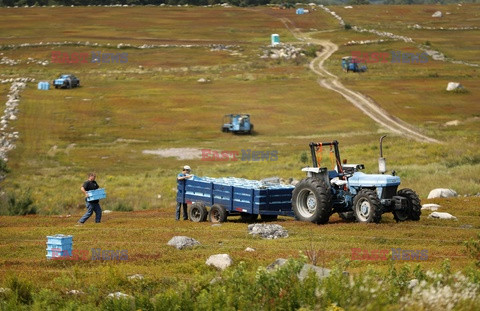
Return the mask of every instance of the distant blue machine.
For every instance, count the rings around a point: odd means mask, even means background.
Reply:
[[[54,80],[52,84],[57,88],[67,88],[69,89],[80,86],[80,80],[75,76],[71,74],[63,74],[58,78]]]
[[[278,215],[290,216],[294,216],[291,205],[292,192],[295,186],[267,183],[263,183],[260,181],[229,177],[229,178],[194,177],[193,179],[181,180],[177,182],[177,202],[191,204],[188,211],[189,219],[195,222],[205,221],[208,218],[212,222],[224,222],[229,215],[240,215],[243,221],[254,221],[260,215],[263,221],[276,220]]]
[[[250,122],[250,114],[226,114],[223,119],[222,132],[231,132],[235,134],[252,134],[254,125]]]
[[[342,58],[342,67],[345,72],[350,72],[348,71],[357,72],[363,72],[367,71],[367,67],[365,65],[361,66],[359,64],[360,62],[357,57],[347,56]]]

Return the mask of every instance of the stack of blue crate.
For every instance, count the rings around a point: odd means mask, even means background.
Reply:
[[[47,236],[47,256],[46,254],[47,259],[62,257],[68,257],[72,256],[73,236],[69,235],[58,234],[51,236]]]

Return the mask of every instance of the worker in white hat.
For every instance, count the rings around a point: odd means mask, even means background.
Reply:
[[[181,173],[177,175],[177,180],[185,182],[184,181],[193,177],[194,176],[190,174],[191,169],[189,165],[185,165],[182,172]],[[177,202],[176,213],[175,219],[178,220],[180,219],[180,211],[182,204],[183,206],[183,218],[184,220],[188,220],[187,207],[187,203],[185,203]]]

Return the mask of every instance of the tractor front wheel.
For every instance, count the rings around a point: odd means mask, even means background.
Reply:
[[[210,222],[215,223],[221,223],[226,221],[227,217],[227,212],[225,208],[220,205],[216,204],[212,206],[208,214],[208,218]]]
[[[332,199],[330,190],[324,182],[315,178],[307,178],[300,181],[296,186],[292,194],[292,204],[293,210],[297,219],[303,221],[309,221],[315,223],[323,224],[327,223],[331,214],[332,206]]]
[[[376,192],[374,190],[366,189],[361,189],[355,197],[353,203],[354,213],[356,218],[358,222],[369,223],[373,222],[378,224],[381,220],[382,212],[382,206],[380,201],[377,196]]]
[[[401,196],[407,199],[407,205],[408,207],[406,213],[408,215],[408,219],[416,221],[420,220],[421,210],[421,202],[416,192],[411,189],[407,188],[406,188],[399,190],[397,193],[398,196]],[[397,219],[395,215],[395,212],[394,215],[395,219]]]
[[[204,203],[193,203],[188,211],[188,215],[190,220],[194,222],[201,222],[206,220],[207,215],[207,211]]]

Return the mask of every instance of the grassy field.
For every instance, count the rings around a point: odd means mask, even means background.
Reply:
[[[464,241],[474,238],[480,227],[479,198],[470,196],[480,192],[480,107],[479,68],[431,60],[424,64],[368,63],[369,70],[361,75],[341,72],[340,59],[353,51],[372,52],[404,51],[419,53],[417,45],[429,41],[432,47],[455,59],[479,63],[476,41],[478,30],[458,31],[414,30],[407,27],[416,24],[431,27],[480,27],[478,16],[479,5],[455,6],[361,6],[354,9],[332,8],[350,24],[412,37],[415,43],[392,41],[372,45],[344,46],[349,41],[380,39],[372,34],[342,29],[336,20],[320,9],[306,15],[295,15],[295,10],[275,10],[271,8],[205,8],[177,7],[0,9],[0,56],[22,61],[16,66],[0,65],[0,79],[26,77],[50,81],[61,73],[75,73],[83,85],[77,89],[40,91],[33,82],[21,93],[18,120],[10,123],[21,136],[8,156],[9,173],[1,185],[4,196],[13,195],[19,198],[29,192],[40,215],[20,217],[0,216],[0,284],[10,288],[15,277],[32,289],[36,301],[42,301],[40,286],[51,292],[43,296],[65,298],[66,290],[77,289],[92,295],[66,300],[76,303],[107,309],[113,306],[101,305],[103,297],[113,291],[123,291],[136,297],[143,290],[153,296],[184,288],[178,284],[204,284],[219,274],[204,263],[211,254],[230,253],[237,269],[242,261],[251,273],[281,257],[309,261],[300,255],[314,249],[321,254],[321,265],[335,267],[351,257],[351,248],[378,249],[428,249],[429,259],[411,264],[411,270],[418,263],[421,269],[439,271],[449,264],[454,271],[473,269],[475,260],[468,256]],[[248,236],[247,225],[234,218],[218,228],[207,223],[173,222],[176,190],[175,176],[184,164],[192,165],[194,175],[215,177],[230,176],[259,179],[271,176],[302,179],[302,154],[308,151],[308,142],[339,140],[342,157],[353,163],[364,163],[369,173],[377,171],[378,137],[388,134],[383,146],[389,169],[395,169],[402,180],[402,186],[416,189],[424,203],[439,203],[442,211],[458,216],[458,221],[429,220],[425,212],[419,222],[396,224],[391,215],[384,215],[381,225],[364,225],[343,222],[335,214],[328,225],[320,226],[283,217],[277,222],[289,230],[289,239],[268,241]],[[387,111],[444,143],[440,144],[419,143],[387,132],[337,94],[319,86],[315,75],[308,68],[309,56],[294,60],[264,60],[259,57],[270,42],[270,34],[278,32],[282,41],[309,48],[288,31],[281,19],[287,19],[303,33],[338,44],[339,49],[325,64],[328,70],[340,77],[343,84],[372,98]],[[75,249],[128,249],[129,260],[125,262],[50,262],[45,260],[45,236],[56,233],[73,234]],[[210,148],[216,150],[278,150],[278,161],[252,162],[206,162],[198,158],[181,160],[174,157],[164,158],[142,152],[169,148]],[[99,185],[107,189],[108,198],[101,203],[104,209],[131,209],[135,212],[105,214],[102,226],[88,224],[80,228],[72,227],[84,211],[83,197],[79,189],[88,171],[97,171]],[[27,64],[27,59],[50,60],[52,51],[128,53],[128,63],[104,64]],[[234,112],[249,112],[257,132],[252,136],[238,136],[220,133],[222,115]],[[403,269],[405,261],[352,261],[344,268],[355,275],[370,269],[391,275],[393,269]],[[188,235],[203,243],[192,250],[178,251],[165,244],[174,235]],[[439,187],[455,189],[462,196],[452,199],[426,200],[429,190]],[[446,93],[445,88],[449,81],[460,81],[468,90],[464,93]],[[59,42],[82,42],[56,46],[18,47],[22,43]],[[147,280],[139,285],[132,284],[125,277],[136,273],[144,274]],[[438,8],[453,13],[440,20],[427,19]],[[158,45],[152,48],[117,48],[117,44]],[[398,299],[381,305],[385,309],[398,309]],[[5,99],[10,86],[0,83],[0,96]],[[338,300],[331,295],[331,302],[322,302],[321,309]],[[211,49],[219,44],[230,46],[226,49]],[[209,78],[211,83],[198,83],[199,78]],[[457,126],[447,126],[446,122],[459,120]],[[243,252],[246,247],[256,248],[254,253]],[[376,308],[358,303],[358,309]],[[85,41],[99,46],[85,46]],[[28,286],[28,280],[39,280]],[[342,308],[349,304],[339,301]]]

